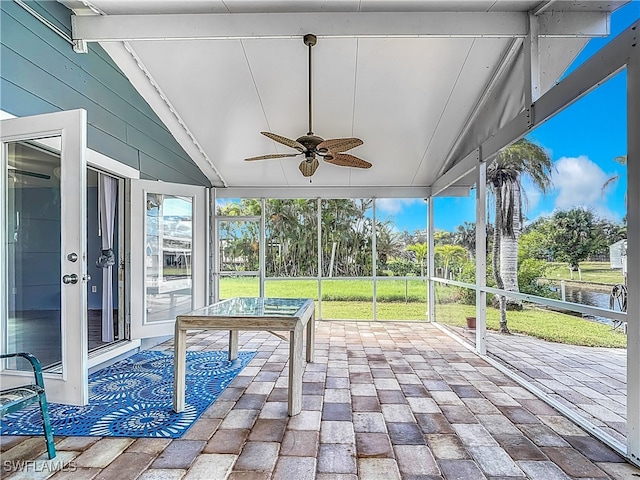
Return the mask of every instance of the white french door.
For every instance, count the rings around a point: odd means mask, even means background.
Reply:
[[[143,180],[132,180],[130,201],[131,223],[130,251],[131,255],[131,339],[173,335],[176,316],[205,305],[207,260],[206,253],[207,238],[206,229],[207,213],[205,187],[200,187]]]
[[[82,406],[88,402],[87,327],[86,178],[86,110],[68,111],[2,120],[1,125],[2,157],[2,181],[0,194],[2,198],[0,255],[2,275],[1,324],[3,353],[30,352],[37,356],[43,365],[47,397],[51,401]],[[2,387],[19,384],[32,379],[28,366],[16,361],[6,361],[1,365]]]

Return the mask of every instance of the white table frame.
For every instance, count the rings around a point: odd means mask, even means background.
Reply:
[[[292,416],[300,413],[302,406],[302,378],[305,364],[302,356],[304,331],[306,326],[306,362],[313,362],[314,356],[315,328],[315,302],[311,299],[299,299],[305,301],[294,315],[272,314],[262,316],[242,315],[213,315],[210,309],[222,302],[198,309],[186,314],[177,316],[175,324],[174,347],[174,377],[173,410],[178,413],[183,411],[185,406],[186,346],[186,334],[188,330],[229,330],[229,360],[237,360],[238,350],[238,331],[290,331],[289,375],[288,384],[288,414]]]

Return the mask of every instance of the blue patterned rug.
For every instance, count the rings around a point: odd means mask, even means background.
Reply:
[[[54,435],[65,436],[149,437],[180,438],[222,392],[257,352],[239,352],[237,361],[228,361],[227,351],[187,352],[185,410],[179,414],[172,410],[173,386],[173,355],[155,351],[143,351],[94,373],[89,376],[89,405],[81,407],[52,403],[48,404]],[[0,425],[0,435],[43,435],[43,428],[38,403],[4,417]]]

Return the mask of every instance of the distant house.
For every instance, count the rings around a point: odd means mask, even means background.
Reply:
[[[623,239],[609,246],[610,258],[610,269],[623,269],[625,262],[626,264],[627,240]]]

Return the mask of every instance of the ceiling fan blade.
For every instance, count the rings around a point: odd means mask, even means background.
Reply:
[[[295,149],[301,152],[306,152],[307,149],[300,143],[294,140],[284,137],[280,135],[269,132],[264,132],[260,132],[260,133],[277,142]]]
[[[300,153],[295,153],[297,154],[270,154],[258,156],[243,159],[245,160],[243,161],[253,161],[260,160],[273,159],[290,157],[294,157],[298,155],[300,155]]]
[[[317,169],[319,165],[319,161],[315,157],[311,160],[304,160],[300,163],[299,168],[304,177],[309,177],[313,175]]]
[[[335,152],[337,153],[346,151],[361,145],[363,144],[363,140],[356,138],[340,138],[336,139],[328,139],[324,141],[317,145],[316,150],[323,153],[327,151]]]
[[[364,160],[349,154],[337,154],[332,157],[329,156],[325,157],[325,161],[334,165],[343,166],[366,169],[371,167],[372,164]]]

